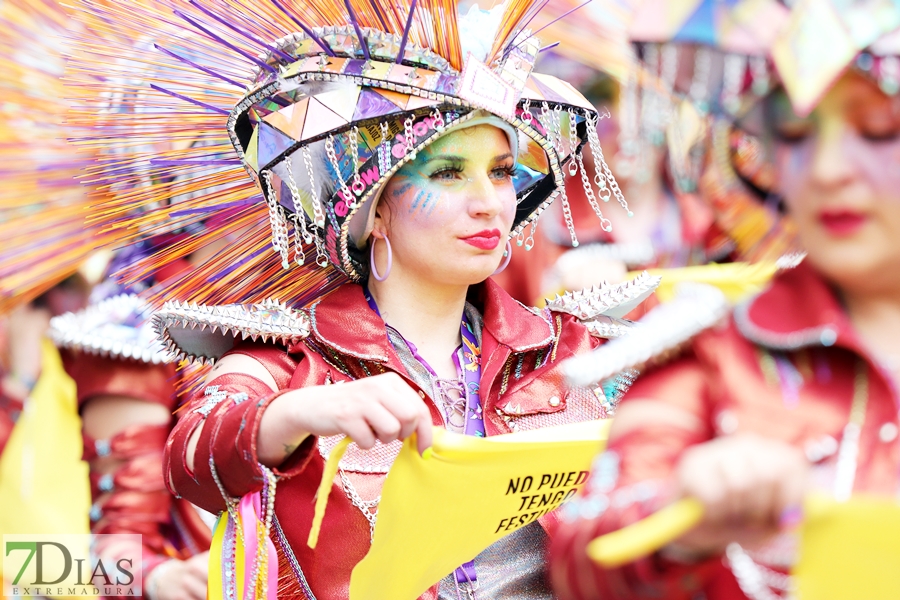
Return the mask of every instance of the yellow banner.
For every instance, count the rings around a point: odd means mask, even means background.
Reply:
[[[417,453],[414,438],[407,439],[388,476],[382,492],[372,548],[351,574],[350,600],[413,600],[460,565],[470,560],[496,541],[550,512],[572,497],[586,482],[593,458],[603,449],[611,421],[594,421],[525,432],[482,438],[457,434],[435,427],[434,447],[423,457]]]

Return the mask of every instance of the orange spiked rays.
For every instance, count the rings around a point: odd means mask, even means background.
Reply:
[[[0,188],[0,237],[3,241],[0,251],[0,314],[19,304],[31,300],[77,270],[94,250],[112,241],[112,237],[84,227],[89,201],[87,190],[77,180],[79,173],[90,162],[91,154],[78,152],[65,142],[66,93],[60,78],[65,67],[60,49],[72,25],[59,5],[52,0],[9,0],[0,4],[0,95],[0,172],[4,184]]]

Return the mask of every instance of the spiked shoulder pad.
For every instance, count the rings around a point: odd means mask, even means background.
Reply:
[[[126,360],[135,360],[151,364],[169,363],[173,358],[156,338],[150,323],[150,307],[137,295],[121,294],[91,305],[76,313],[68,313],[52,318],[48,334],[52,341],[60,348]]]
[[[632,369],[642,369],[647,365],[663,362],[676,353],[695,336],[720,322],[731,311],[725,295],[716,287],[704,284],[685,283],[680,285],[676,297],[672,300],[653,309],[639,321],[635,323],[629,334],[607,343],[590,353],[569,359],[563,367],[569,384],[586,387]]]
[[[662,280],[659,276],[652,276],[645,271],[632,280],[613,285],[606,283],[599,286],[574,292],[568,292],[551,300],[547,299],[547,305],[550,310],[570,314],[583,321],[590,321],[602,317],[609,317],[613,319],[621,319],[650,296]]]
[[[182,303],[175,301],[167,302],[153,317],[153,327],[157,335],[167,349],[180,360],[186,359],[203,363],[212,363],[233,347],[235,339],[259,339],[285,344],[295,343],[307,337],[310,332],[310,322],[306,311],[294,309],[276,300],[268,300],[258,304],[206,305]]]

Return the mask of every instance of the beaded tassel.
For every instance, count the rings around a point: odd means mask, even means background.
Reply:
[[[762,56],[755,56],[750,59],[750,65],[752,82],[751,89],[755,95],[759,97],[763,96],[769,91],[770,85],[770,76],[766,57]]]
[[[274,193],[272,182],[272,171],[264,171],[263,178],[266,184],[266,189],[264,194],[269,211],[269,218],[272,231],[272,245],[274,250],[279,253],[282,259],[282,268],[288,269],[290,265],[289,258],[289,252],[290,242],[287,224]]]
[[[631,70],[623,87],[622,96],[619,112],[620,122],[620,131],[619,135],[620,147],[617,159],[620,164],[620,172],[627,177],[636,177],[638,163],[640,159],[640,151],[638,103],[638,77],[635,70]]]
[[[346,199],[348,203],[352,201],[353,197],[351,191],[346,182],[343,178],[341,169],[337,159],[334,143],[334,137],[330,134],[326,139],[325,144],[327,157],[331,165],[335,172],[336,179],[339,183],[343,195]]]
[[[529,251],[534,247],[535,241],[534,237],[536,232],[540,215],[538,215],[531,221],[530,226],[530,233],[524,242],[524,250]]]
[[[737,54],[727,54],[724,59],[723,76],[723,87],[721,97],[721,101],[724,108],[731,114],[735,114],[740,107],[740,95],[748,62],[747,56]]]
[[[307,226],[308,232],[314,242],[316,250],[316,264],[321,267],[328,266],[328,259],[323,242],[319,233],[319,229],[324,229],[325,223],[325,218],[320,201],[316,184],[310,150],[308,146],[302,149],[302,153],[309,180],[311,196],[311,202],[313,210],[313,217],[312,221],[303,220]]]
[[[578,150],[571,162],[572,166],[577,163],[577,168],[573,171],[580,172],[582,185],[585,191],[586,196],[590,205],[601,222],[603,230],[609,232],[612,230],[612,223],[603,215],[584,166],[582,152]],[[575,125],[576,115],[572,110],[569,110],[569,130],[570,142],[573,148],[577,146],[577,141]],[[603,188],[607,193],[605,200],[608,200],[609,192],[602,177],[598,173],[597,180],[603,184]],[[592,125],[588,121],[587,126]],[[570,174],[576,174],[570,170]]]
[[[595,164],[595,181],[600,185],[601,174],[619,204],[627,213],[629,217],[633,215],[623,194],[604,157],[597,132],[597,122],[599,117],[595,116],[591,116],[590,112],[585,111],[587,123],[587,132],[588,142],[591,148]],[[603,196],[601,192],[601,197],[607,202],[609,198],[609,194]]]
[[[358,205],[358,199],[365,189],[365,186],[359,173],[358,135],[358,129],[355,125],[348,133],[348,142],[351,154],[351,162],[353,170],[353,182],[350,189],[354,192],[353,201],[353,205],[349,208],[356,208]]]

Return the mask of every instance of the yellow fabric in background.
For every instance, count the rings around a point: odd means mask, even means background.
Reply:
[[[0,538],[5,534],[89,534],[90,492],[87,463],[81,460],[82,448],[81,420],[78,414],[75,383],[65,372],[58,351],[50,341],[45,339],[42,343],[42,372],[16,424],[0,459]]]
[[[767,286],[778,269],[775,263],[763,261],[756,263],[741,263],[713,264],[667,269],[651,269],[647,271],[650,275],[661,276],[662,281],[654,294],[664,303],[674,298],[678,284],[685,282],[693,282],[711,285],[720,289],[733,305],[759,292]],[[627,277],[632,278],[640,274],[640,272],[629,272]]]
[[[460,565],[470,560],[499,539],[536,520],[575,494],[584,484],[594,458],[604,447],[611,420],[589,422],[483,438],[458,434],[435,427],[433,447],[424,458],[417,453],[414,437],[407,438],[388,475],[382,492],[372,548],[351,574],[350,600],[413,600]]]
[[[797,587],[796,600],[844,600],[851,599],[880,600],[897,600],[900,596],[900,506],[895,499],[855,496],[848,501],[840,503],[826,496],[814,495],[807,499],[804,506],[804,521],[800,531],[801,540],[799,561],[793,570]]]

